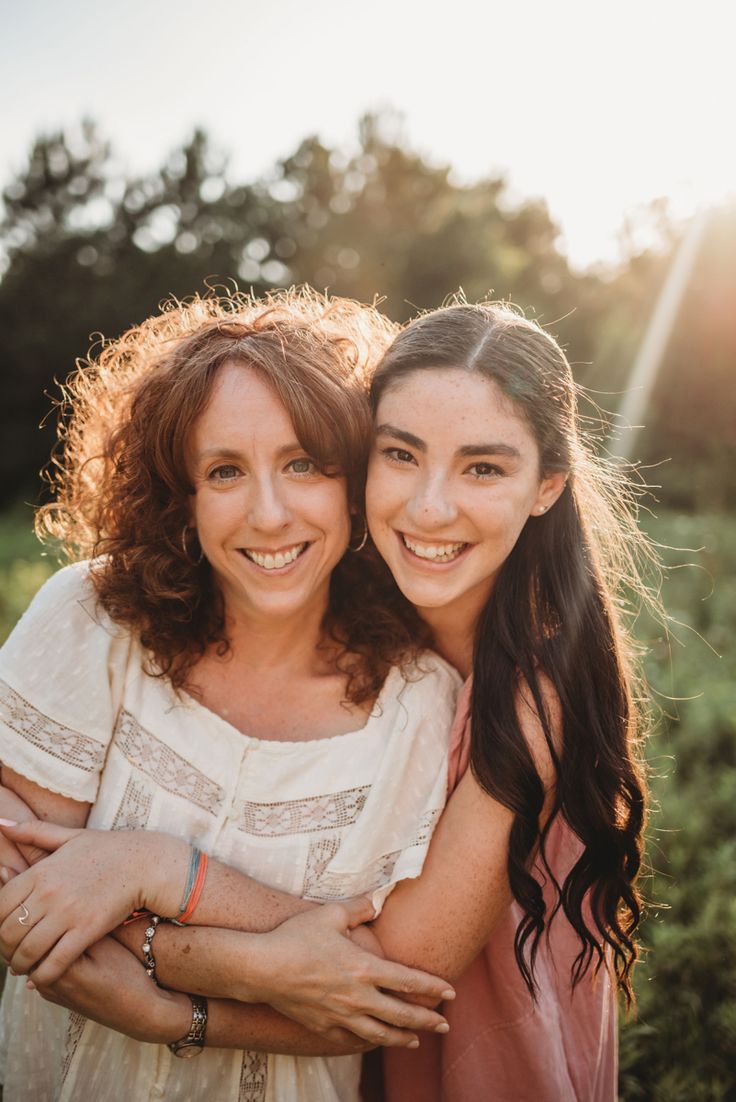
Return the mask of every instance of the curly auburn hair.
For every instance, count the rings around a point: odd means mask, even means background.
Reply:
[[[218,371],[227,360],[254,368],[268,381],[288,411],[301,444],[326,474],[345,477],[350,505],[362,518],[365,469],[372,430],[366,383],[374,363],[394,337],[395,326],[375,309],[345,299],[329,299],[305,288],[275,293],[259,301],[243,295],[195,297],[186,303],[170,302],[160,313],[103,346],[97,358],[81,362],[62,390],[58,446],[46,473],[56,499],[37,513],[37,533],[60,540],[68,559],[92,558],[91,576],[98,600],[114,621],[133,631],[149,654],[148,673],[168,677],[175,688],[182,688],[193,665],[211,645],[224,655],[229,650],[222,600],[207,560],[194,564],[183,537],[189,521],[189,499],[193,489],[186,465],[186,446],[193,425],[208,403]],[[337,645],[337,665],[347,676],[346,698],[354,704],[376,696],[391,665],[413,659],[428,637],[411,607],[398,592],[378,555],[370,546],[359,554],[345,555],[333,572],[324,636]]]

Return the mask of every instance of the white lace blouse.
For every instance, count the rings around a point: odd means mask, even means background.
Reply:
[[[46,583],[0,653],[0,761],[44,788],[93,804],[88,824],[101,829],[159,829],[194,841],[212,855],[275,888],[322,902],[374,891],[379,903],[398,880],[419,875],[445,796],[448,736],[459,686],[459,676],[439,658],[428,653],[408,676],[393,668],[364,728],[335,737],[296,743],[250,738],[186,695],[176,695],[167,681],[145,675],[140,644],[97,608],[84,563],[64,569]],[[8,977],[3,1004],[5,1102],[104,1098],[106,1102],[213,1099],[223,1102],[357,1101],[360,1057],[299,1057],[209,1048],[193,1060],[179,1060],[164,1046],[142,1044],[46,1002],[25,988],[24,977]]]

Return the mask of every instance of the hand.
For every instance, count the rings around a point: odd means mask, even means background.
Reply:
[[[65,828],[37,821],[15,827],[0,827],[15,842],[35,845],[55,851],[39,864],[10,879],[0,893],[0,950],[15,973],[27,973],[35,968],[34,981],[43,986],[55,982],[79,955],[124,920],[132,910],[148,907],[162,914],[175,914],[179,901],[172,904],[163,891],[149,893],[142,884],[141,869],[154,878],[158,869],[166,872],[159,879],[170,886],[169,896],[175,899],[185,879],[189,848],[184,841],[150,831],[116,832]],[[158,908],[161,902],[171,909]]]
[[[258,937],[260,965],[256,961],[255,974],[248,975],[248,1001],[266,1002],[290,1018],[332,1041],[342,1040],[345,1029],[374,1045],[416,1047],[419,1042],[413,1030],[445,1032],[450,1028],[444,1018],[434,1011],[405,1001],[402,996],[424,996],[435,1002],[455,997],[447,981],[381,958],[379,941],[363,924],[374,917],[374,908],[366,896],[345,902],[324,905],[289,919],[273,931]],[[376,948],[377,953],[358,946],[358,938]]]
[[[136,1040],[154,1043],[170,1043],[187,1034],[191,1021],[191,1004],[189,996],[159,989],[146,974],[141,964],[125,949],[108,937],[91,947],[69,967],[63,976],[51,984],[41,985],[29,980],[27,986],[35,988],[44,999],[80,1013],[107,1027],[118,1031]]]

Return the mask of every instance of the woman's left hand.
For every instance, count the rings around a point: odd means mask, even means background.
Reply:
[[[13,972],[25,974],[35,969],[33,979],[41,985],[52,984],[88,948],[118,926],[131,912],[147,905],[161,914],[171,913],[151,905],[144,893],[143,880],[174,884],[171,895],[184,883],[189,847],[184,841],[156,832],[122,832],[66,828],[38,821],[15,826],[0,825],[0,829],[15,843],[31,843],[54,852],[33,867],[7,880],[0,894],[0,950]]]
[[[187,995],[158,988],[132,954],[112,939],[104,938],[90,948],[70,966],[61,978],[46,986],[28,981],[44,999],[82,1014],[86,1017],[139,1041],[155,1043],[170,1043],[187,1034],[191,1021],[191,1001]]]

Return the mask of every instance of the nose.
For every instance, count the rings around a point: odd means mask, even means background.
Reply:
[[[445,479],[441,472],[434,475],[428,472],[426,476],[421,478],[416,484],[414,492],[407,504],[407,515],[409,520],[420,529],[426,530],[442,528],[453,522],[458,514],[457,506],[450,492]]]
[[[247,510],[247,521],[251,528],[266,533],[276,533],[288,526],[292,519],[292,513],[280,483],[270,475],[264,475],[252,484]]]

